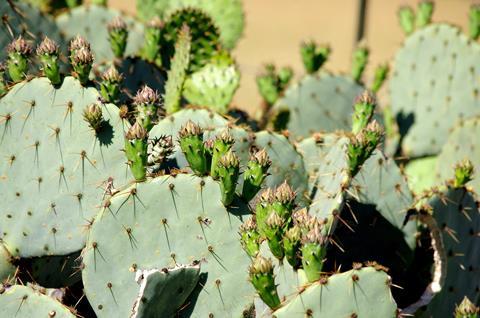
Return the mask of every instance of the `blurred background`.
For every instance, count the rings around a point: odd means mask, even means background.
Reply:
[[[321,43],[327,43],[332,47],[332,53],[328,62],[324,67],[333,72],[348,72],[350,68],[350,55],[354,46],[357,29],[357,22],[360,0],[243,0],[246,14],[246,26],[243,37],[233,52],[242,73],[241,88],[237,91],[233,105],[253,113],[262,101],[256,87],[255,78],[264,63],[271,62],[278,66],[291,66],[298,78],[303,72],[299,51],[300,43],[305,40],[313,39]],[[370,49],[370,60],[365,77],[368,83],[374,67],[379,63],[393,60],[394,52],[401,46],[404,37],[397,22],[397,10],[400,6],[409,4],[415,7],[419,0],[367,0],[365,38]],[[436,0],[433,21],[446,21],[466,28],[468,21],[468,10],[473,1],[465,0]],[[135,14],[135,0],[109,0],[110,6]]]

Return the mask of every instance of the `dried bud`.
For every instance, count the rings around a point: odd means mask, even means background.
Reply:
[[[70,41],[69,47],[69,51],[72,52],[78,50],[82,48],[87,48],[85,49],[91,50],[90,43],[83,38],[82,36],[78,35],[75,38]]]
[[[240,231],[243,232],[255,231],[257,230],[257,226],[256,219],[254,215],[253,215],[245,221],[240,227]]]
[[[117,68],[113,65],[109,67],[109,69],[102,74],[102,80],[105,81],[112,83],[119,83],[123,80],[123,76],[118,72]]]
[[[271,165],[271,161],[269,158],[268,154],[265,149],[261,149],[251,156],[250,160],[259,163],[262,167],[269,166]]]
[[[127,25],[121,16],[117,16],[109,23],[108,23],[107,27],[109,32],[116,31],[126,31],[127,29]]]
[[[355,98],[355,104],[376,104],[376,101],[374,96],[367,90],[365,90],[359,95]]]
[[[122,105],[121,107],[120,105],[119,112],[119,117],[122,119],[127,119],[129,111],[128,106],[126,105]]]
[[[150,104],[156,104],[159,100],[159,96],[157,92],[146,85],[141,89],[139,90],[133,100],[135,105]]]
[[[183,138],[191,136],[201,136],[203,133],[203,131],[201,127],[192,121],[190,119],[186,124],[182,126],[179,132],[180,139],[181,138]]]
[[[294,226],[288,230],[287,231],[285,234],[285,236],[289,241],[293,242],[297,242],[301,240],[301,230],[299,226]]]
[[[206,149],[210,152],[214,151],[213,150],[214,144],[214,139],[209,139],[204,141],[204,145],[205,149]]]
[[[313,216],[311,216],[308,212],[306,208],[301,208],[303,209],[298,210],[295,212],[294,212],[292,217],[293,219],[294,225],[297,225],[301,227],[305,227],[303,226],[308,223]]]
[[[93,62],[93,56],[89,48],[85,47],[82,47],[75,51],[72,57],[74,63],[78,65],[79,64],[85,65],[88,64],[92,64]]]
[[[323,245],[326,243],[327,239],[322,233],[322,227],[318,226],[316,226],[308,232],[302,239],[303,243],[304,244],[308,243],[312,243],[316,244]]]
[[[221,134],[217,137],[217,140],[219,140],[226,144],[232,144],[234,143],[234,139],[230,132],[231,131],[227,128],[228,129],[223,130]]]
[[[283,184],[278,187],[277,188],[275,192],[275,200],[278,201],[283,204],[291,204],[295,200],[296,194],[286,181],[285,180]]]
[[[38,46],[36,50],[37,55],[58,55],[59,51],[59,47],[56,42],[49,38],[45,36],[43,40]]]
[[[83,117],[85,121],[89,123],[89,125],[94,131],[98,132],[100,129],[103,123],[103,119],[102,110],[100,106],[96,104],[92,104],[88,106],[87,106],[83,113]]]
[[[273,265],[271,259],[268,259],[261,256],[257,256],[254,260],[252,264],[249,268],[249,272],[252,274],[266,274],[273,273]]]
[[[126,134],[125,137],[129,140],[142,140],[147,138],[148,137],[148,133],[147,132],[142,126],[139,122],[134,122],[136,123],[132,126],[130,128]]]
[[[262,192],[260,196],[260,202],[263,203],[267,204],[272,202],[274,199],[274,193],[272,189],[268,188]]]
[[[163,163],[165,160],[167,158],[173,154],[174,147],[172,137],[170,136],[160,136],[160,137],[148,140],[148,145],[147,149],[148,157],[148,164],[150,165]]]
[[[227,153],[220,158],[219,163],[222,166],[227,168],[230,167],[238,167],[239,165],[239,160],[236,154],[231,150],[230,149]]]
[[[284,221],[282,219],[277,213],[273,212],[271,212],[266,221],[266,225],[271,228],[279,228],[283,225]]]
[[[12,53],[17,53],[23,56],[27,56],[31,54],[32,50],[32,48],[30,44],[21,36],[20,36],[7,45],[7,53],[11,54]]]

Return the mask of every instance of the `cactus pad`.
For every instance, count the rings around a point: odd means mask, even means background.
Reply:
[[[213,57],[210,62],[199,70],[190,75],[185,82],[183,95],[192,105],[204,106],[221,114],[225,114],[228,110],[228,107],[240,83],[240,74],[237,67],[231,58],[227,56],[221,55]]]
[[[350,130],[351,126],[351,117],[353,110],[352,106],[355,98],[365,89],[348,77],[342,76],[332,75],[328,73],[320,73],[315,75],[308,75],[302,79],[299,83],[288,88],[284,97],[277,101],[274,107],[275,110],[280,111],[286,109],[290,112],[289,121],[287,127],[294,138],[303,137],[309,137],[312,133],[317,132],[324,131],[328,132],[336,130]]]
[[[477,138],[480,132],[480,117],[476,117],[464,121],[458,122],[450,134],[438,157],[437,168],[437,172],[440,180],[445,180],[453,177],[453,166],[457,163],[465,159],[469,159],[472,163],[474,167],[474,179],[469,184],[474,188],[476,192],[480,192],[480,145]]]
[[[242,216],[229,214],[221,202],[221,195],[219,185],[210,178],[203,178],[180,174],[175,177],[164,176],[131,187],[113,197],[110,204],[105,208],[93,224],[84,254],[84,263],[83,278],[87,296],[99,317],[127,317],[137,295],[138,287],[134,279],[135,270],[167,267],[172,265],[200,261],[201,271],[199,284],[184,308],[179,314],[191,317],[208,317],[209,313],[216,317],[240,316],[245,306],[253,301],[254,292],[247,280],[246,269],[251,260],[243,251],[239,239],[238,228],[242,222]]]
[[[265,180],[266,187],[272,188],[280,185],[285,181],[292,187],[297,194],[296,199],[297,203],[305,203],[308,186],[308,177],[302,157],[288,139],[282,135],[265,131],[256,133],[254,145],[260,149],[264,148],[268,154],[272,164],[269,170],[270,175]]]
[[[186,266],[178,265],[172,269],[164,268],[160,270],[156,269],[150,270],[137,270],[137,281],[140,285],[140,291],[132,313],[132,318],[136,318],[173,317],[178,311],[197,284],[200,272],[200,266],[198,265]]]
[[[5,286],[0,286],[0,290],[4,290],[0,295],[0,306],[2,309],[2,314],[6,317],[26,318],[37,317],[74,318],[76,316],[70,312],[70,310],[59,302],[48,296],[40,292],[38,288],[34,289],[31,287],[19,285],[14,285],[9,287]]]
[[[478,70],[480,51],[480,46],[472,41],[457,28],[444,24],[434,24],[420,29],[407,38],[402,49],[396,54],[394,72],[390,84],[392,110],[398,121],[403,139],[402,147],[404,154],[413,157],[432,155],[439,153],[448,136],[448,132],[453,126],[457,119],[468,118],[480,113],[480,102],[478,90]]]
[[[480,212],[478,208],[478,202],[475,194],[463,188],[457,189],[450,188],[446,192],[435,195],[430,199],[429,204],[432,208],[433,216],[440,231],[443,245],[446,255],[446,273],[445,280],[440,292],[434,296],[425,313],[424,317],[440,317],[446,312],[453,312],[456,304],[460,303],[465,295],[474,301],[480,299],[479,283],[480,279],[480,236]]]
[[[68,40],[78,35],[84,36],[86,40],[90,42],[92,47],[96,63],[112,60],[114,56],[109,43],[107,26],[115,17],[122,16],[128,27],[128,33],[127,45],[125,55],[133,55],[139,51],[143,42],[143,25],[135,21],[133,18],[126,16],[119,11],[102,6],[92,5],[87,6],[80,6],[60,15],[56,19],[58,25]]]
[[[373,317],[388,317],[393,318],[397,316],[397,307],[390,290],[390,277],[384,272],[371,267],[366,267],[359,270],[353,270],[323,278],[307,287],[294,299],[282,305],[283,306],[272,314],[277,318],[298,317],[356,317],[360,318]]]
[[[107,179],[112,178],[116,187],[123,184],[127,181],[125,160],[122,152],[123,146],[123,124],[114,105],[99,103],[99,94],[94,88],[83,88],[76,79],[67,76],[60,87],[54,88],[46,78],[38,78],[31,81],[17,84],[0,101],[0,132],[0,158],[0,199],[3,203],[0,209],[0,234],[7,248],[14,256],[27,257],[49,255],[63,255],[82,249],[86,234],[84,228],[95,214],[107,187]],[[90,104],[97,104],[102,108],[103,118],[101,129],[96,133],[82,117],[83,112]]]
[[[418,158],[420,159],[411,160],[405,167],[405,174],[407,178],[409,187],[415,195],[421,195],[425,191],[436,185],[439,178],[436,173],[431,173],[436,171],[437,166],[439,162],[439,156],[430,156],[432,157]],[[450,171],[453,166],[453,163],[445,170]],[[453,153],[448,156],[454,155]],[[461,149],[464,150],[463,146]],[[451,175],[447,177],[452,177]]]

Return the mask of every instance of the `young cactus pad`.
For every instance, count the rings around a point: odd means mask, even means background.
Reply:
[[[75,318],[76,316],[66,307],[56,300],[51,297],[41,293],[41,292],[28,286],[14,285],[9,287],[0,285],[0,304],[2,316],[6,317],[27,318],[36,317]]]
[[[47,78],[39,78],[15,85],[0,101],[0,129],[1,133],[0,142],[0,186],[1,214],[0,232],[5,245],[14,255],[23,257],[66,254],[82,249],[86,234],[82,226],[95,215],[99,203],[108,192],[108,179],[112,178],[114,185],[123,185],[127,180],[125,158],[123,152],[123,124],[114,105],[98,103],[100,95],[94,88],[83,88],[75,78],[66,77],[59,88],[53,87]],[[83,117],[84,110],[95,103],[102,112],[102,125],[99,131],[95,132]]]
[[[84,254],[85,267],[82,274],[87,296],[98,317],[127,317],[137,296],[138,286],[134,278],[136,269],[160,268],[189,263],[197,259],[201,264],[201,278],[192,298],[186,302],[182,312],[190,312],[192,317],[208,317],[210,313],[215,317],[239,316],[247,305],[253,301],[254,291],[247,279],[247,268],[250,262],[248,255],[242,251],[238,230],[244,216],[229,214],[221,202],[221,196],[219,184],[210,178],[201,178],[186,174],[180,174],[175,177],[163,176],[131,187],[113,197],[110,203],[106,205],[92,227]]]
[[[373,317],[379,317],[392,318],[397,317],[397,306],[392,296],[390,289],[390,277],[384,272],[371,267],[366,267],[359,270],[353,270],[343,273],[321,278],[319,281],[312,284],[307,287],[292,300],[283,304],[280,309],[276,310],[272,315],[277,318],[304,317],[313,317],[317,318],[328,317],[356,317],[360,318]]]
[[[478,97],[478,66],[480,62],[480,45],[471,40],[457,28],[444,24],[434,24],[417,31],[405,40],[404,45],[396,55],[393,75],[390,84],[390,89],[393,114],[397,119],[403,139],[402,149],[405,155],[415,157],[438,154],[447,139],[449,130],[453,127],[457,119],[468,118],[480,113],[480,101]]]

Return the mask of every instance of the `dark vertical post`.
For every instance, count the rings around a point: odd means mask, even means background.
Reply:
[[[366,21],[367,9],[368,0],[358,0],[358,7],[357,26],[355,42],[357,43],[363,39],[365,34]]]

